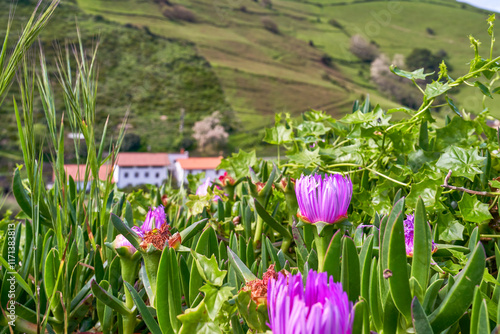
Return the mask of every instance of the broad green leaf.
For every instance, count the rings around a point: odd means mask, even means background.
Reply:
[[[443,189],[439,185],[440,181],[437,181],[429,178],[417,183],[413,183],[409,194],[406,201],[410,207],[416,207],[418,199],[421,198],[426,208],[434,207]]]
[[[439,240],[447,242],[451,242],[457,240],[463,240],[463,235],[464,225],[455,220],[455,216],[449,212],[444,213],[438,212],[437,224],[439,231]]]
[[[263,140],[265,142],[275,145],[281,145],[285,143],[291,142],[293,139],[293,133],[292,129],[287,129],[284,125],[280,124],[272,128],[266,128],[265,131],[265,136]]]
[[[493,218],[490,213],[488,209],[488,204],[483,203],[478,200],[476,195],[471,195],[467,193],[464,193],[462,199],[458,202],[458,206],[463,217],[465,221],[471,222],[480,223],[487,220],[491,220]]]
[[[219,328],[216,323],[211,320],[208,314],[208,310],[206,308],[205,302],[201,301],[195,308],[187,309],[184,314],[178,316],[178,319],[182,322],[182,326],[180,329],[179,334],[190,334],[194,333],[201,334],[213,334],[218,333],[222,334],[222,332]]]
[[[475,175],[482,173],[481,168],[483,165],[486,158],[479,156],[477,148],[472,148],[466,149],[454,146],[450,146],[440,158],[436,164],[436,166],[443,170],[446,174],[451,169],[454,177],[463,176],[472,181]]]
[[[214,320],[217,315],[221,309],[223,305],[223,303],[233,296],[232,292],[233,288],[229,286],[218,287],[208,284],[206,284],[199,290],[205,294],[204,300],[210,319]]]
[[[219,287],[222,286],[225,277],[228,271],[224,270],[220,270],[216,259],[214,254],[209,260],[206,256],[196,253],[195,251],[191,251],[191,253],[196,262],[198,270],[203,279],[208,283],[212,284]]]
[[[427,85],[425,91],[425,95],[427,99],[431,99],[441,95],[447,91],[451,89],[451,88],[448,83],[444,83],[436,81],[435,81],[430,84]]]
[[[322,162],[321,161],[319,153],[319,147],[317,147],[317,148],[311,151],[307,149],[305,149],[295,154],[289,155],[288,156],[291,161],[304,165],[306,168],[312,165],[318,165]]]
[[[230,260],[232,266],[242,281],[247,282],[257,279],[257,277],[251,272],[249,268],[245,266],[245,265],[231,249],[229,246],[227,248],[229,260]]]
[[[435,151],[442,151],[453,145],[457,146],[460,145],[467,147],[469,146],[468,142],[473,134],[475,130],[473,122],[465,120],[458,116],[452,118],[450,123],[443,127],[436,129]]]
[[[325,255],[325,260],[324,269],[328,274],[328,276],[333,276],[334,281],[340,281],[340,264],[342,245],[342,233],[340,228],[334,235],[330,242]]]
[[[236,298],[236,303],[240,314],[245,320],[247,324],[250,328],[255,330],[259,332],[265,332],[268,328],[266,324],[269,322],[268,315],[267,307],[265,304],[261,304],[257,305],[251,297],[251,291],[240,291]]]
[[[429,76],[434,74],[434,72],[430,73],[425,73],[424,75],[424,68],[419,69],[412,72],[405,71],[398,68],[397,66],[391,65],[390,70],[395,74],[401,77],[403,77],[412,80],[424,80]]]
[[[328,130],[323,123],[307,121],[305,121],[298,126],[297,125],[298,136],[303,137],[310,136],[319,137],[324,135],[328,132],[329,128]]]
[[[249,175],[249,167],[255,165],[257,161],[255,150],[248,153],[240,149],[238,153],[233,153],[230,157],[223,159],[217,169],[221,169],[232,172],[237,179]]]

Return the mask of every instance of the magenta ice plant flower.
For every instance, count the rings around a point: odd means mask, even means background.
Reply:
[[[199,186],[198,187],[196,191],[196,195],[201,196],[206,196],[208,193],[208,189],[212,184],[211,178],[209,177],[207,177],[205,181]],[[221,198],[217,195],[216,194],[213,198],[213,201],[217,201]],[[219,188],[220,187],[215,186],[218,190]]]
[[[404,233],[405,237],[406,253],[408,257],[413,257],[414,245],[414,215],[409,213],[404,221]],[[437,247],[433,240],[432,241],[432,248],[431,252],[433,253],[437,251]]]
[[[136,252],[136,248],[131,244],[129,240],[127,240],[122,234],[118,234],[112,244],[114,249],[116,250],[117,249],[125,247],[130,254],[131,255],[132,255]]]
[[[331,224],[337,223],[347,218],[347,212],[352,196],[353,188],[352,183],[349,177],[338,174],[331,174],[323,176],[318,174],[314,175],[303,175],[296,181],[295,190],[299,207],[298,217],[304,221],[314,224],[320,222]]]
[[[269,316],[269,326],[274,334],[306,334],[310,333],[319,334],[352,334],[353,320],[353,304],[349,301],[341,283],[335,283],[331,275],[329,280],[326,272],[318,273],[310,269],[304,286],[301,273],[286,276],[280,273],[277,280],[273,279],[269,281],[267,301]]]
[[[160,205],[157,207],[150,208],[148,212],[145,220],[141,227],[134,226],[132,229],[142,238],[144,238],[148,232],[160,229],[162,225],[166,224],[166,217],[163,205]]]

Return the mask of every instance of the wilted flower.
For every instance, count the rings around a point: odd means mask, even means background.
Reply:
[[[115,250],[121,248],[125,247],[130,254],[131,255],[133,255],[136,251],[135,247],[131,244],[129,240],[128,240],[121,234],[120,234],[116,236],[116,237],[112,244],[112,245]]]
[[[237,182],[227,173],[229,172],[226,172],[221,176],[219,178],[220,183],[225,187],[228,186],[232,186]]]
[[[327,272],[320,273],[310,270],[307,277],[305,290],[301,274],[285,276],[281,274],[277,280],[270,280],[268,288],[268,296],[269,326],[274,334],[286,334],[290,333],[299,334],[313,333],[318,334],[351,334],[353,325],[353,304],[348,300],[348,296],[343,290],[341,283],[334,283],[331,275],[328,281]]]
[[[134,226],[132,229],[137,233],[137,235],[143,238],[145,237],[147,233],[155,230],[159,230],[166,222],[166,217],[163,205],[160,205],[157,207],[150,208],[148,212],[145,220],[141,227]]]
[[[414,215],[409,213],[404,221],[404,230],[406,249],[406,253],[408,257],[413,257],[414,245]],[[437,247],[433,240],[432,241],[432,248],[431,252],[433,253],[437,251]]]
[[[347,217],[347,211],[351,200],[353,188],[351,180],[348,176],[345,177],[339,174],[334,174],[322,176],[318,174],[314,175],[303,175],[296,181],[295,190],[299,207],[298,217],[306,222],[313,223],[321,222],[329,224],[333,224],[341,221]]]
[[[276,265],[272,264],[263,275],[262,279],[257,279],[247,282],[245,286],[242,289],[242,291],[251,291],[251,297],[257,305],[267,302],[267,298],[268,286],[269,282],[278,278],[278,274],[275,270],[275,266]]]

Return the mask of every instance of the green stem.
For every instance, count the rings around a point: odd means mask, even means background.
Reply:
[[[325,259],[328,248],[334,233],[334,224],[326,224],[321,230],[320,226],[316,225],[316,231],[314,232],[315,244],[317,252],[318,260],[318,272],[323,272],[325,265]]]
[[[258,248],[257,247],[260,242],[261,237],[262,233],[263,225],[263,220],[259,215],[257,218],[255,233],[254,236],[254,248]]]
[[[138,259],[129,259],[124,257],[120,257],[121,267],[122,279],[132,285],[135,283],[136,276],[138,269],[139,262]],[[127,315],[122,315],[123,331],[124,334],[133,334],[136,326],[136,322],[137,310],[134,311]],[[128,309],[132,310],[134,306],[134,302],[132,296],[129,291],[125,287],[125,303]]]

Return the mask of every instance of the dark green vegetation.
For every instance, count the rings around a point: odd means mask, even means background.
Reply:
[[[99,78],[96,120],[98,124],[103,124],[108,116],[112,133],[116,133],[127,112],[129,111],[128,130],[132,140],[136,133],[140,136],[140,150],[149,148],[153,151],[175,150],[182,145],[186,147],[192,146],[190,130],[194,122],[216,110],[226,113],[226,123],[229,127],[232,121],[227,113],[230,109],[216,75],[206,60],[198,54],[194,45],[189,41],[157,36],[145,29],[107,21],[103,17],[84,14],[75,4],[64,2],[58,6],[55,16],[42,34],[41,43],[48,62],[49,72],[55,72],[56,48],[64,47],[64,42],[73,43],[77,42],[77,23],[81,33],[84,45],[89,47],[99,42]],[[0,108],[0,113],[3,125],[0,131],[1,152],[14,152],[18,150],[18,142],[12,100],[12,95],[17,95],[18,91],[17,82],[11,86],[11,93]],[[33,6],[19,4],[16,9],[13,31],[17,31],[21,27],[15,24],[24,21],[25,16],[31,13]],[[3,35],[9,13],[8,9],[10,1],[1,1],[0,6],[0,35]],[[185,110],[184,124],[185,136],[179,134],[181,109]],[[35,108],[35,116],[42,122],[43,112],[39,103]],[[59,99],[55,102],[60,111],[64,103],[62,95],[56,92]],[[12,155],[7,154],[2,157],[3,165],[8,161],[12,161]],[[43,137],[45,133],[41,129],[38,136]],[[32,61],[38,63],[37,57],[32,57]]]
[[[63,1],[49,26],[42,34],[42,43],[49,62],[49,70],[54,71],[53,42],[76,41],[76,17],[86,46],[92,45],[100,34],[97,117],[101,125],[110,114],[111,129],[115,131],[129,110],[129,133],[139,135],[125,138],[124,148],[159,151],[176,149],[182,146],[194,150],[190,130],[194,122],[217,110],[225,113],[224,123],[230,134],[228,149],[257,147],[260,152],[268,152],[268,146],[262,143],[263,126],[272,124],[274,112],[289,112],[295,117],[309,108],[325,111],[340,117],[351,109],[352,101],[369,93],[372,102],[388,109],[397,105],[387,93],[380,93],[370,78],[370,64],[362,61],[349,51],[350,38],[358,33],[373,43],[391,59],[396,54],[410,55],[414,48],[427,48],[435,55],[444,51],[455,74],[463,73],[468,66],[463,60],[472,55],[472,50],[465,48],[470,33],[480,40],[487,40],[482,24],[487,12],[449,0],[425,1],[344,1],[240,0],[231,2],[224,0],[177,0],[173,2],[161,0],[125,0],[121,1],[97,0]],[[1,165],[11,167],[18,147],[10,96],[0,108],[3,126],[0,132]],[[458,107],[474,113],[480,112],[482,95],[452,91]],[[19,3],[16,12],[16,22],[21,22],[33,9],[33,0]],[[10,1],[2,0],[0,4],[0,30],[6,26]],[[181,109],[185,110],[184,134],[179,133]],[[269,31],[269,21],[277,26],[277,32]],[[497,102],[491,102],[492,112],[495,116]],[[17,92],[14,84],[11,94]]]

